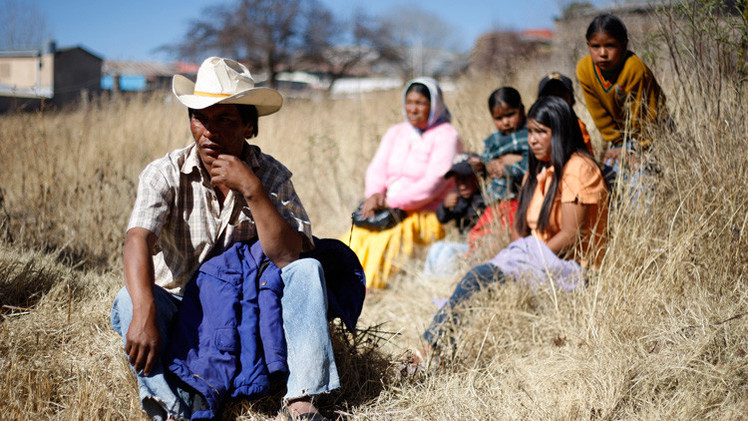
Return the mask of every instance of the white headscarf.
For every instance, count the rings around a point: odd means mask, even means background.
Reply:
[[[430,94],[430,112],[426,130],[427,130],[438,123],[451,121],[451,114],[443,101],[443,97],[441,89],[438,84],[433,78],[427,77],[419,77],[408,82],[407,86],[403,92],[403,113],[406,121],[408,121],[406,112],[405,111],[405,100],[406,94],[411,85],[418,83],[426,86]],[[420,132],[422,130],[416,129]]]

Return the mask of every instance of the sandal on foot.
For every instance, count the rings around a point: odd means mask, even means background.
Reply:
[[[422,360],[412,353],[408,352],[402,357],[395,361],[393,365],[390,367],[391,373],[396,380],[403,380],[416,377],[425,370],[425,366],[422,364]]]

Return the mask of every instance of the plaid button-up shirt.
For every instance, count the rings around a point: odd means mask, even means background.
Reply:
[[[140,175],[137,197],[127,229],[141,227],[153,232],[158,238],[153,257],[156,284],[178,295],[182,295],[183,288],[202,263],[235,242],[250,240],[257,237],[256,225],[242,195],[230,191],[221,207],[207,172],[202,165],[195,144],[185,148],[174,151],[148,165]],[[261,153],[259,147],[247,144],[242,153],[241,159],[250,166],[260,180],[282,217],[308,240],[305,244],[311,244],[311,224],[291,181],[291,172],[271,156]]]
[[[522,183],[523,178],[528,169],[529,155],[528,133],[526,127],[524,126],[516,131],[506,135],[496,131],[484,140],[484,151],[481,155],[481,159],[484,164],[488,164],[492,160],[507,154],[518,154],[522,156],[522,160],[512,165],[505,165],[505,173],[503,178],[490,178],[487,182],[486,190],[488,202],[507,199],[515,197]]]
[[[525,125],[517,131],[505,135],[497,131],[493,133],[483,141],[484,145],[484,151],[481,155],[481,160],[486,164],[492,160],[507,154],[517,154],[522,155],[522,160],[512,165],[506,166],[506,173],[511,178],[521,180],[524,175],[527,171],[529,146],[528,141],[528,133]]]

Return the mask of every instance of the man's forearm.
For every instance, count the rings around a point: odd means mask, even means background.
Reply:
[[[254,219],[259,240],[264,253],[275,265],[281,268],[297,259],[302,250],[303,243],[301,233],[293,229],[277,210],[264,189],[245,196],[245,199]]]
[[[302,249],[302,238],[279,213],[258,177],[248,165],[232,155],[222,154],[213,163],[210,172],[212,186],[225,186],[239,193],[243,196],[255,222],[258,237],[265,255],[280,268],[297,259]]]
[[[130,363],[136,371],[143,370],[144,375],[150,375],[156,364],[161,345],[161,339],[157,324],[158,313],[154,297],[154,273],[151,252],[156,241],[156,235],[143,228],[134,228],[128,231],[123,252],[125,283],[133,305],[132,319],[125,336],[126,340],[125,349]]]
[[[144,310],[146,310],[142,307],[150,306],[153,302],[153,287],[155,283],[153,264],[151,253],[150,251],[155,240],[155,235],[142,228],[132,228],[127,234],[123,251],[124,271],[125,285],[132,300],[134,316]],[[153,235],[153,239],[149,238]]]

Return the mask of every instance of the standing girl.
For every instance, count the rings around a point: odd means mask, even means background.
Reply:
[[[563,99],[556,97],[541,97],[528,112],[529,143],[532,153],[529,158],[528,172],[519,195],[519,205],[512,234],[513,242],[487,263],[474,268],[463,277],[445,306],[436,314],[424,335],[430,349],[436,347],[440,337],[448,333],[449,321],[457,322],[456,307],[465,302],[473,293],[494,282],[516,281],[536,285],[552,282],[561,289],[572,290],[584,285],[584,267],[598,265],[603,255],[608,205],[608,191],[600,170],[586,148],[574,112]]]
[[[596,16],[588,27],[586,35],[589,54],[578,62],[576,70],[578,80],[583,90],[587,107],[604,141],[609,142],[609,147],[603,159],[607,171],[617,172],[617,165],[623,146],[628,153],[647,147],[649,142],[642,134],[643,126],[666,115],[665,97],[651,70],[632,52],[628,50],[628,35],[626,27],[618,17],[608,14]]]

